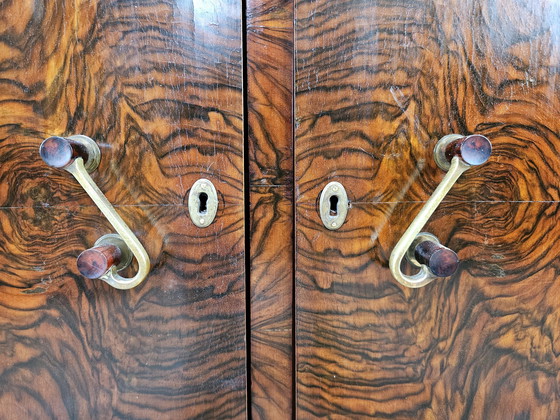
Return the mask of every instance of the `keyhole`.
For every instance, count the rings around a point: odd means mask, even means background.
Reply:
[[[329,198],[330,204],[330,216],[334,217],[338,216],[338,202],[339,200],[337,195],[334,195]]]
[[[208,195],[205,193],[203,192],[199,194],[199,208],[198,210],[199,214],[206,214],[207,212],[207,207]]]

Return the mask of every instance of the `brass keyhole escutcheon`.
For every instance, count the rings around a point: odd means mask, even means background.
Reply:
[[[217,192],[212,182],[207,179],[198,179],[193,185],[189,193],[188,200],[188,205],[189,215],[192,221],[197,227],[204,228],[209,226],[214,220],[216,216],[218,208],[218,197]]]
[[[320,196],[319,203],[319,211],[321,219],[325,227],[330,230],[338,230],[344,223],[346,219],[349,207],[348,197],[344,186],[338,182],[331,182],[325,186]]]

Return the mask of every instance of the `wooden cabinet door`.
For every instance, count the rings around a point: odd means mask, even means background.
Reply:
[[[560,413],[560,287],[557,279],[560,188],[560,75],[560,7],[553,1],[278,0],[68,1],[4,1],[0,6],[0,418],[128,418],[297,418],[552,419]],[[149,278],[137,288],[123,293],[98,280],[85,280],[74,266],[77,255],[113,229],[70,174],[47,166],[39,159],[38,146],[46,136],[86,134],[99,144],[103,156],[93,178],[147,249],[153,266]],[[491,161],[464,174],[425,227],[460,256],[458,273],[415,290],[398,285],[387,267],[392,248],[444,176],[431,155],[438,138],[450,133],[486,135],[494,143]],[[207,229],[196,228],[188,216],[187,199],[191,186],[200,178],[210,179],[219,191],[217,220]],[[339,230],[326,230],[317,211],[317,198],[328,181],[342,182],[352,203],[345,223]]]
[[[15,1],[0,1],[0,417],[4,419],[70,419],[243,418],[246,412],[246,392],[242,65],[242,7],[238,0],[147,1],[135,0]],[[113,229],[70,174],[47,166],[39,159],[38,146],[48,135],[90,135],[102,149],[101,164],[92,177],[147,249],[153,267],[147,280],[131,291],[119,291],[98,280],[86,280],[76,271],[76,256]],[[198,178],[211,179],[219,194],[218,214],[212,226],[202,230],[191,223],[186,204],[189,189]]]
[[[556,241],[560,233],[560,8],[557,2],[541,0],[419,1],[397,0],[301,0],[295,4],[296,122],[295,154],[296,202],[296,401],[298,418],[499,419],[554,419],[560,414],[560,249]],[[457,252],[461,260],[457,274],[414,290],[398,285],[388,269],[390,251],[444,176],[432,158],[432,151],[439,138],[449,133],[487,135],[494,147],[489,162],[465,173],[424,228]],[[345,225],[335,232],[323,228],[315,203],[322,189],[330,180],[343,183],[352,203]]]

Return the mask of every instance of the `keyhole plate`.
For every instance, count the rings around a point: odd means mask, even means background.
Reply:
[[[197,227],[204,228],[209,226],[213,221],[216,215],[218,207],[218,198],[216,190],[211,181],[207,179],[198,179],[193,185],[189,193],[188,202],[188,206],[190,218]],[[201,204],[201,197],[203,201]]]
[[[323,223],[326,228],[330,230],[337,230],[342,226],[346,219],[349,206],[348,197],[343,185],[337,182],[331,182],[325,186],[320,196],[319,203],[319,212]],[[332,208],[336,204],[336,209]],[[336,200],[332,198],[336,196]]]

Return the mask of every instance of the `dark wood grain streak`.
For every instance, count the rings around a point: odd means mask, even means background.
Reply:
[[[2,418],[111,419],[246,418],[245,258],[244,239],[241,2],[234,0],[209,2],[134,0],[112,1],[0,1],[0,402]],[[119,291],[98,280],[87,280],[77,272],[76,256],[112,229],[69,172],[48,167],[39,156],[39,143],[49,135],[86,134],[98,142],[102,153],[101,165],[91,176],[147,249],[153,267],[146,281],[131,291]],[[200,177],[211,179],[219,193],[219,211],[213,224],[205,229],[196,228],[189,218],[186,202],[191,185]]]
[[[558,236],[560,171],[560,41],[558,5],[547,1],[485,0],[461,1],[367,0],[317,1],[301,0],[296,2],[296,221],[296,294],[297,414],[299,418],[500,419],[557,419],[560,412],[560,297]],[[488,163],[465,172],[425,228],[457,253],[461,262],[455,275],[417,290],[402,288],[392,277],[387,266],[391,250],[444,175],[431,156],[438,138],[450,133],[486,135],[494,149]],[[338,231],[327,231],[320,221],[315,202],[325,184],[333,179],[344,184],[352,202],[345,225]]]
[[[293,162],[293,12],[294,4],[292,0],[248,0],[247,5],[247,68],[248,148],[251,213],[250,237],[251,337],[251,411],[254,419],[291,418],[293,409],[293,335]]]

